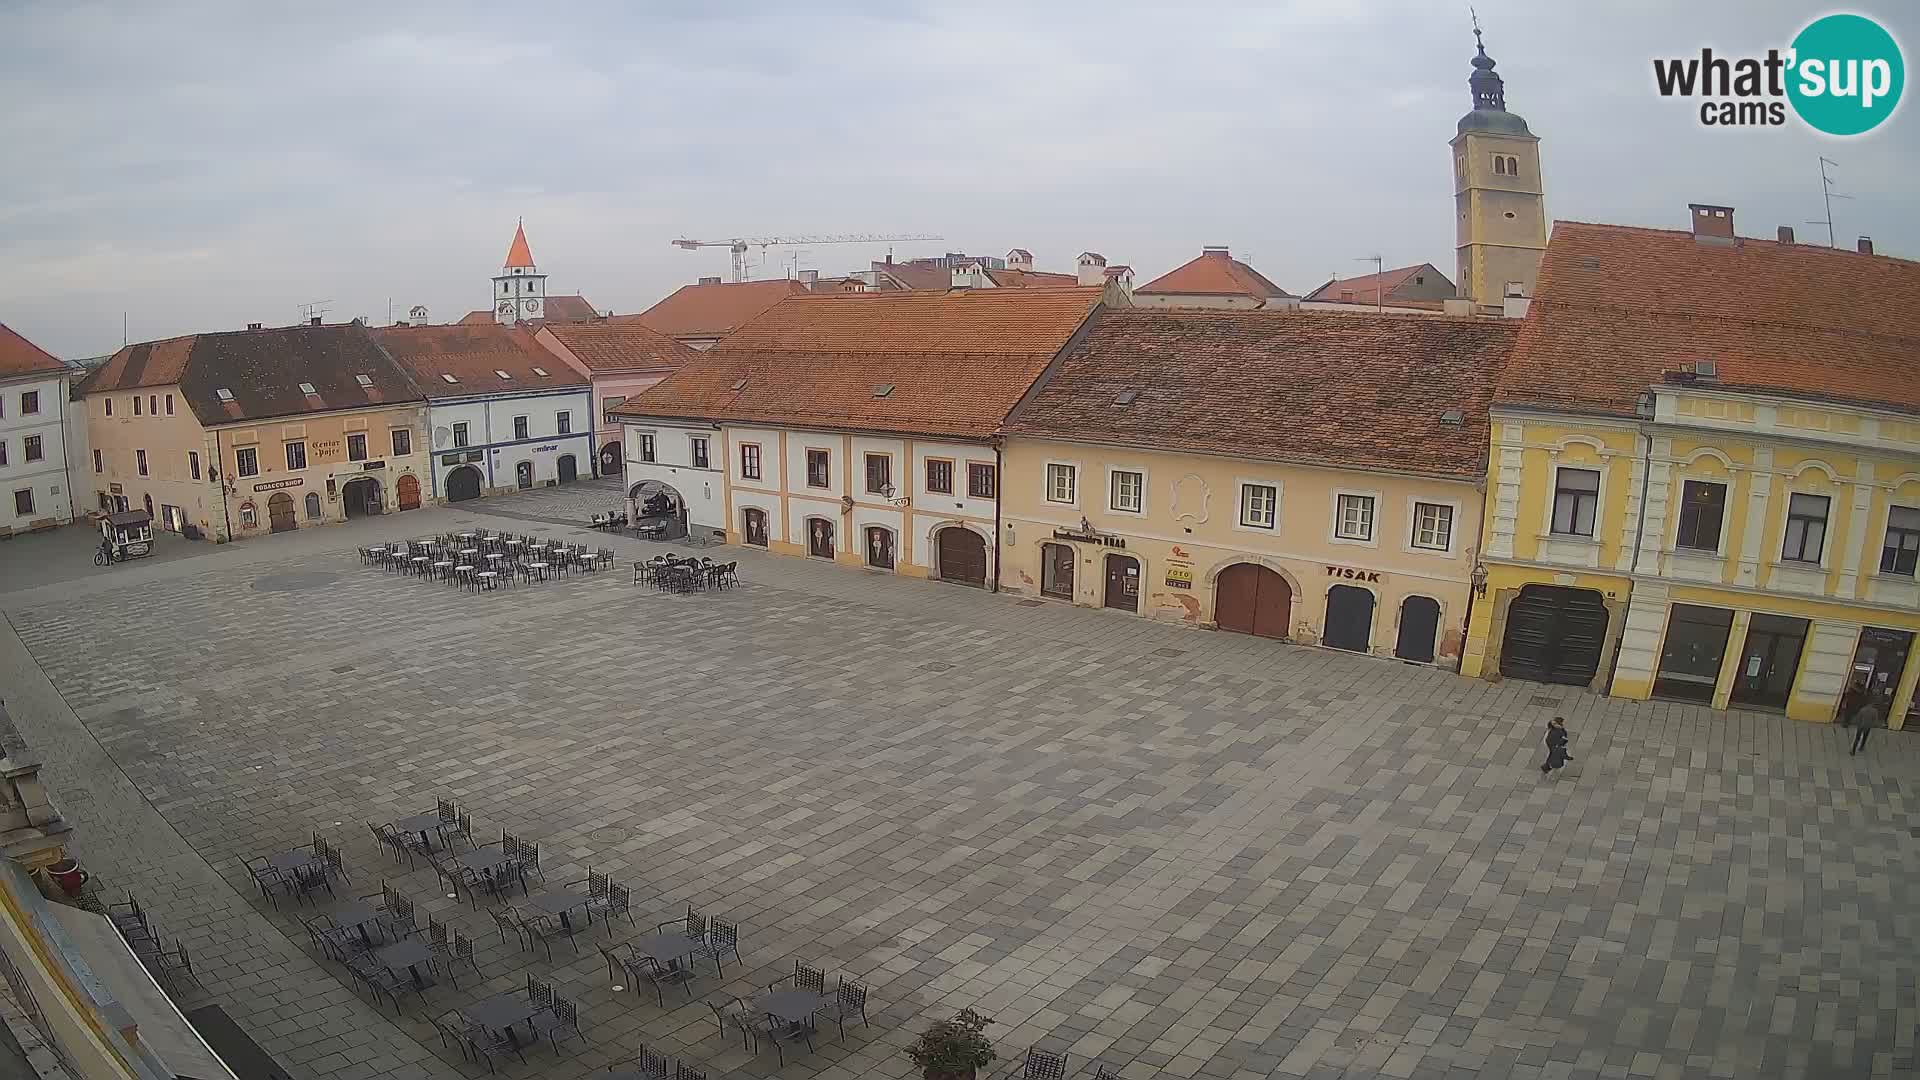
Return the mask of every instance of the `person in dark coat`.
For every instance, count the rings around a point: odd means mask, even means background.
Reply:
[[[1841,696],[1838,707],[1837,719],[1843,726],[1850,725],[1853,715],[1869,698],[1867,684],[1862,680],[1856,680],[1851,682]]]
[[[1851,721],[1854,737],[1849,756],[1857,754],[1865,748],[1871,730],[1882,722],[1883,714],[1886,704],[1882,697],[1877,696],[1870,698],[1854,712]]]
[[[1548,750],[1547,760],[1541,766],[1542,773],[1547,774],[1565,766],[1571,759],[1567,751],[1569,736],[1565,726],[1564,718],[1556,716],[1550,720],[1544,740]]]

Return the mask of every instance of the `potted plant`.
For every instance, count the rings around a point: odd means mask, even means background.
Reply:
[[[906,1051],[914,1064],[923,1070],[924,1080],[973,1080],[978,1069],[988,1066],[995,1057],[992,1044],[983,1030],[994,1021],[969,1008],[961,1010],[953,1019],[932,1023]]]

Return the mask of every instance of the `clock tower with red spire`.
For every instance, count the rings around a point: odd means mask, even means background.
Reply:
[[[493,278],[494,288],[492,299],[496,322],[509,325],[517,322],[538,320],[544,317],[545,275],[538,273],[526,238],[523,221],[518,224],[501,272]]]

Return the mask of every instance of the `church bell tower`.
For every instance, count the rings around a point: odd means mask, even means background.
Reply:
[[[1481,30],[1475,25],[1477,52],[1469,81],[1474,108],[1459,120],[1452,146],[1456,196],[1456,281],[1459,294],[1470,299],[1476,312],[1499,312],[1511,292],[1531,299],[1548,237],[1538,143],[1522,117],[1507,110],[1503,82],[1481,41]]]
[[[517,322],[538,320],[544,317],[545,275],[538,273],[527,242],[523,222],[518,223],[501,274],[494,276],[493,305],[497,323],[511,325]]]

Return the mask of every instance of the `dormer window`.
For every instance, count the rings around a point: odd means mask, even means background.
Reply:
[[[356,381],[362,388],[371,388],[373,384],[371,377],[366,374],[356,374]]]
[[[442,373],[441,377],[446,384],[457,384],[458,381],[452,374]]]
[[[543,377],[550,377],[548,371],[541,367],[536,366],[531,369],[536,376]]]
[[[313,384],[309,382],[300,382],[299,387],[303,395],[316,395],[317,391]]]
[[[495,369],[495,373],[500,379],[507,380],[511,379],[511,375],[507,371],[500,369]]]
[[[216,395],[219,400],[226,403],[230,403],[234,401],[234,396],[230,389],[224,388],[217,388]]]

